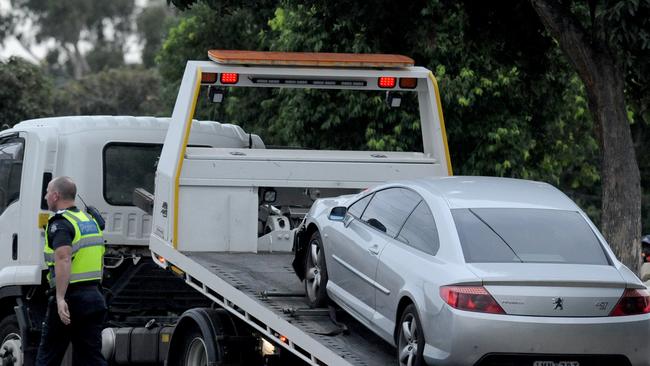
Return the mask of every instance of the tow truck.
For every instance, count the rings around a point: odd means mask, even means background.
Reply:
[[[2,364],[29,365],[35,351],[45,299],[42,256],[43,226],[48,216],[40,194],[53,176],[68,175],[77,181],[80,199],[97,207],[106,219],[106,270],[104,283],[110,307],[102,352],[112,364],[221,365],[384,365],[397,362],[394,349],[337,308],[309,309],[303,288],[292,267],[299,225],[314,199],[356,192],[388,180],[452,175],[437,81],[429,70],[414,66],[413,60],[401,55],[270,52],[210,50],[206,61],[188,61],[170,119],[147,117],[63,117],[27,121],[0,133],[0,196],[0,248],[8,255],[0,258],[0,332]],[[422,139],[421,151],[353,151],[294,148],[267,148],[260,137],[231,124],[193,120],[201,96],[220,106],[231,94],[260,87],[272,93],[325,93],[327,98],[363,94],[387,104],[387,113],[398,113],[397,107],[411,100]]]

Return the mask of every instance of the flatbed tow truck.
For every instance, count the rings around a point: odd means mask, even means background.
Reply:
[[[452,175],[437,82],[430,70],[415,66],[412,58],[396,55],[229,51],[211,50],[208,61],[188,61],[171,118],[135,117],[64,117],[27,121],[0,133],[0,249],[11,255],[0,261],[0,365],[32,365],[45,300],[42,263],[43,226],[48,214],[41,198],[32,193],[41,191],[53,176],[72,175],[84,200],[98,207],[107,220],[105,286],[111,297],[103,351],[110,364],[221,365],[396,365],[396,349],[334,306],[324,309],[310,309],[306,301],[304,287],[294,272],[294,243],[299,225],[315,199],[355,193],[388,180]],[[194,120],[198,99],[206,94],[212,103],[219,103],[237,88],[307,89],[311,92],[369,94],[389,104],[389,112],[411,97],[422,137],[422,151],[352,151],[267,148],[257,135],[245,133],[239,126]],[[138,183],[132,199],[114,191]],[[155,166],[155,171],[128,170],[135,166]],[[109,179],[112,170],[119,172]]]
[[[258,196],[263,197],[267,192],[286,193],[314,190],[361,190],[387,180],[450,175],[451,171],[437,84],[430,70],[412,66],[412,60],[402,56],[388,55],[353,55],[209,51],[210,61],[188,63],[163,149],[157,174],[150,248],[157,263],[178,273],[185,281],[258,335],[310,365],[384,365],[397,363],[394,349],[346,316],[346,325],[334,321],[331,310],[307,309],[303,287],[292,269],[294,229],[278,228],[259,238],[254,226],[259,211]],[[218,81],[212,85],[244,87],[309,88],[411,92],[417,93],[424,152],[333,151],[209,148],[186,148],[186,142],[199,89],[206,79]],[[170,350],[183,343],[186,348],[177,350],[178,355],[204,350],[182,341],[175,342],[177,332],[207,328],[193,320],[186,322],[182,318],[176,328]],[[218,351],[210,352],[206,346],[208,362],[218,362]],[[284,205],[292,205],[289,197]]]

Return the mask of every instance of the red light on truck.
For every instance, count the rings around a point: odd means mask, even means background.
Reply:
[[[217,80],[217,73],[202,73],[201,76],[201,83],[208,84],[212,84],[216,82]]]
[[[417,88],[417,78],[400,78],[399,83],[400,88],[405,89],[414,89],[416,86]]]
[[[238,76],[240,76],[236,73],[222,73],[220,79],[221,83],[224,84],[236,84],[238,81]]]
[[[378,86],[381,88],[394,88],[396,85],[396,78],[394,77],[380,77],[378,80]]]

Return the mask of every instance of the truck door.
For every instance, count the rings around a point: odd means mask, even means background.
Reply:
[[[6,268],[17,262],[18,258],[18,245],[20,238],[18,230],[20,222],[20,202],[21,194],[22,172],[25,144],[25,139],[15,132],[14,134],[0,136],[0,287],[9,284],[13,280],[13,276],[8,273],[3,273],[2,269]]]

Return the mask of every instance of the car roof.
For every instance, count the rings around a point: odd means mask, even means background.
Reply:
[[[543,182],[508,178],[467,176],[457,176],[453,177],[438,177],[424,178],[400,183],[415,189],[423,193],[441,197],[446,200],[450,208],[499,208],[503,207],[518,208],[533,208],[567,210],[575,211],[579,209],[575,203],[563,193],[551,185]]]

